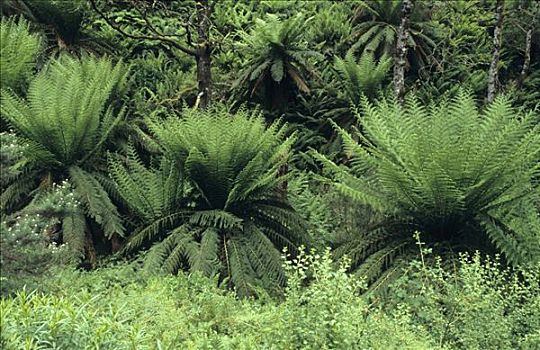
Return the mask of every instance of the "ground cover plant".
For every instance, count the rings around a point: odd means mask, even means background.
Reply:
[[[532,0],[474,0],[466,1],[404,0],[312,1],[122,0],[4,0],[0,6],[0,348],[7,349],[540,349],[540,106],[538,102],[540,62],[540,2]]]
[[[214,281],[195,274],[189,276],[182,273],[175,277],[162,275],[144,276],[134,266],[122,265],[98,270],[94,272],[61,272],[38,291],[21,290],[14,297],[0,301],[2,316],[2,345],[7,349],[30,348],[100,348],[107,349],[130,348],[232,348],[245,349],[262,348],[343,349],[358,348],[381,349],[395,348],[418,349],[493,349],[508,348],[533,349],[540,344],[540,317],[536,311],[540,303],[538,292],[540,273],[538,268],[522,272],[524,279],[518,279],[509,271],[501,271],[495,261],[485,260],[478,255],[471,258],[464,257],[456,266],[460,274],[448,276],[444,268],[423,266],[420,260],[412,263],[410,276],[400,280],[389,290],[393,301],[384,307],[357,294],[364,289],[364,283],[346,272],[346,262],[336,269],[330,254],[326,252],[301,254],[298,265],[286,264],[289,283],[284,301],[268,299],[237,299],[234,294],[215,287]],[[306,288],[305,279],[313,279]]]

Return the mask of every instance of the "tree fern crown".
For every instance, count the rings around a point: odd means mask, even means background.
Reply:
[[[79,211],[64,219],[64,238],[91,234],[91,227],[96,224],[107,237],[123,234],[123,226],[118,212],[98,178],[103,172],[103,155],[112,132],[124,115],[123,109],[112,103],[112,96],[125,85],[128,68],[121,63],[114,64],[109,60],[85,56],[80,60],[67,56],[52,61],[30,82],[25,100],[11,91],[2,90],[0,115],[14,130],[21,142],[25,143],[25,160],[20,174],[3,192],[1,197],[2,211],[12,212],[31,201],[41,192],[50,190],[54,184],[69,181],[80,204]],[[76,234],[68,231],[77,230]]]
[[[538,115],[531,112],[517,116],[506,99],[500,98],[480,113],[469,95],[462,92],[454,100],[423,108],[415,98],[411,98],[403,109],[391,101],[384,100],[375,106],[364,99],[358,115],[363,132],[348,132],[336,126],[343,140],[343,148],[350,158],[347,166],[339,166],[320,154],[314,154],[333,176],[326,179],[361,205],[367,205],[380,214],[380,224],[370,228],[361,228],[357,237],[347,237],[337,254],[350,254],[362,271],[376,274],[393,260],[403,257],[401,253],[416,252],[411,234],[418,229],[428,243],[444,251],[458,249],[493,251],[501,252],[511,264],[534,263],[540,256],[540,218],[536,204],[540,196],[538,178],[540,170],[540,127]]]
[[[142,228],[131,237],[127,249],[138,249],[150,243],[157,242],[150,250],[147,260],[147,265],[173,272],[183,268],[208,274],[219,274],[223,282],[235,287],[241,295],[251,294],[256,286],[273,288],[285,282],[280,260],[280,249],[286,246],[292,250],[305,241],[302,222],[277,187],[283,179],[277,176],[279,167],[287,161],[294,137],[285,137],[285,126],[278,122],[266,127],[264,121],[259,115],[242,110],[232,115],[219,106],[205,111],[186,111],[180,120],[176,115],[163,120],[148,119],[147,123],[151,132],[162,148],[162,156],[159,167],[145,168],[132,153],[126,165],[117,160],[111,162],[111,173],[124,200],[144,218]],[[187,187],[192,189],[192,200],[189,204],[183,195]]]

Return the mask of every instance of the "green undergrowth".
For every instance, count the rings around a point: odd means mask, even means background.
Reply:
[[[430,265],[418,261],[411,264],[407,274],[395,282],[381,298],[365,295],[364,282],[348,274],[346,260],[336,267],[328,250],[322,253],[303,254],[284,266],[290,280],[283,297],[277,300],[262,293],[258,298],[238,298],[232,293],[216,287],[215,281],[198,275],[146,275],[134,264],[122,264],[90,272],[68,271],[59,272],[41,284],[40,290],[21,290],[14,295],[1,299],[1,348],[7,349],[346,349],[537,349],[540,344],[540,269],[524,271],[504,270],[495,259],[463,256],[452,271],[437,263]]]

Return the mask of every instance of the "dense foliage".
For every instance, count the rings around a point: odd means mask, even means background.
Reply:
[[[0,30],[0,69],[1,83],[3,88],[21,89],[32,74],[35,65],[40,53],[41,41],[39,35],[29,31],[29,23],[23,18],[16,19],[14,18],[2,18]]]
[[[5,0],[0,3],[0,214],[1,348],[11,348],[156,348],[521,349],[540,349],[540,120],[539,116],[540,68],[540,2],[533,0],[438,0],[277,1]]]
[[[41,291],[20,291],[14,298],[0,301],[2,335],[1,344],[7,349],[52,347],[117,349],[122,348],[204,348],[247,349],[259,348],[342,349],[360,348],[379,349],[399,348],[416,349],[494,349],[509,348],[534,349],[540,342],[540,316],[536,311],[540,305],[539,290],[540,270],[523,271],[523,280],[518,279],[509,271],[501,271],[495,260],[484,262],[477,256],[472,259],[463,257],[457,268],[459,274],[450,278],[442,267],[423,267],[420,261],[411,265],[411,276],[400,280],[391,290],[393,303],[385,306],[356,294],[363,289],[362,283],[346,273],[347,266],[343,263],[336,271],[328,251],[321,254],[300,255],[298,266],[286,265],[290,282],[285,301],[277,302],[267,298],[238,300],[233,295],[215,287],[213,281],[196,275],[146,277],[133,266],[119,266],[88,273],[63,272],[49,280]],[[308,276],[313,276],[314,282],[305,288],[304,283]]]
[[[362,265],[359,274],[373,277],[394,260],[416,250],[412,234],[419,229],[427,243],[450,253],[464,249],[502,252],[507,261],[513,264],[535,263],[540,257],[540,218],[536,204],[540,195],[540,189],[535,181],[539,176],[540,142],[540,124],[534,112],[518,117],[507,100],[499,99],[480,114],[470,96],[461,92],[454,100],[425,108],[412,98],[402,109],[398,104],[384,100],[374,106],[365,100],[357,116],[360,121],[361,132],[356,129],[349,133],[338,127],[348,159],[348,167],[341,167],[324,156],[317,154],[329,172],[329,182],[360,204],[368,206],[378,213],[381,220],[352,237],[345,237],[337,251],[338,255],[348,254],[354,261],[353,266]]]
[[[293,138],[283,139],[286,128],[277,122],[266,128],[262,117],[242,111],[232,115],[220,108],[210,108],[203,112],[186,112],[182,119],[172,116],[164,120],[149,120],[148,125],[164,154],[156,169],[147,169],[136,155],[131,154],[125,167],[118,161],[111,161],[111,175],[121,196],[142,222],[141,228],[135,230],[125,246],[129,250],[138,249],[145,243],[159,240],[159,244],[153,246],[147,258],[148,264],[162,266],[165,271],[174,272],[185,266],[209,276],[219,273],[221,279],[234,286],[240,295],[248,295],[259,285],[268,288],[284,284],[285,280],[280,264],[280,249],[285,246],[294,251],[300,243],[306,243],[301,220],[279,190],[283,178],[276,176],[277,171],[288,159]],[[192,202],[185,202],[187,188],[191,189]]]

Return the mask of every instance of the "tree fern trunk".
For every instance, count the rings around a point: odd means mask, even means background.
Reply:
[[[394,61],[394,72],[393,81],[395,94],[401,105],[405,94],[405,75],[406,59],[408,48],[407,43],[409,35],[410,19],[414,5],[413,0],[403,0],[401,12],[401,22],[398,31]]]
[[[273,79],[270,83],[271,87],[270,94],[271,98],[270,105],[271,111],[276,112],[280,112],[285,111],[288,98],[287,90],[289,87],[285,80],[280,84],[273,81]]]
[[[115,253],[119,251],[122,247],[122,241],[121,237],[117,234],[114,234],[111,238],[110,243],[111,241],[111,249],[112,253]]]
[[[97,260],[97,255],[93,239],[92,234],[88,228],[85,233],[84,248],[85,252],[85,258],[88,262],[90,266],[88,267],[93,268],[94,268],[96,264]]]
[[[278,177],[282,177],[287,175],[289,170],[288,163],[284,163],[286,164],[281,165],[278,171]],[[287,194],[288,184],[287,180],[282,180],[280,183],[279,190],[282,191],[283,196],[286,198],[287,198]]]
[[[504,10],[504,0],[497,0],[496,7],[496,23],[494,31],[493,42],[493,53],[491,62],[489,70],[488,81],[487,102],[490,103],[494,100],[497,90],[498,69],[498,65],[500,57],[500,53],[502,41],[503,12]]]

